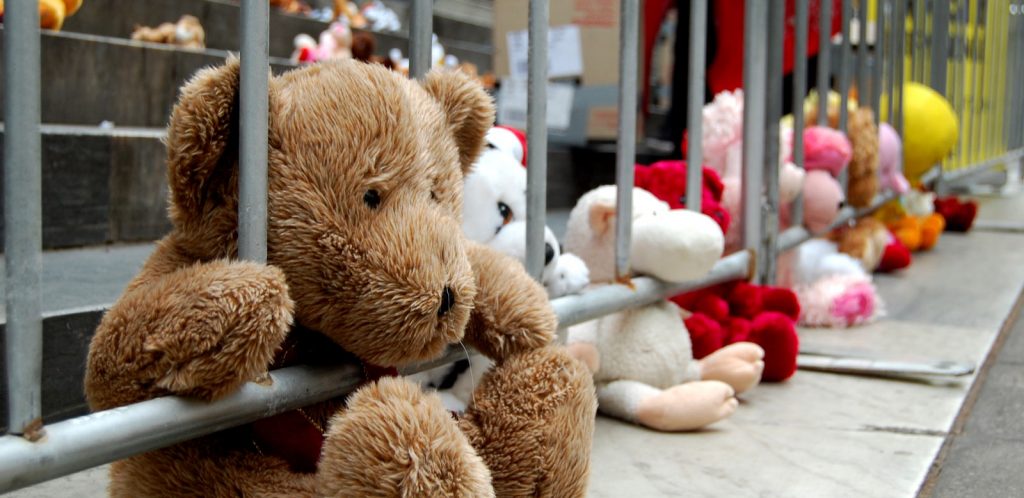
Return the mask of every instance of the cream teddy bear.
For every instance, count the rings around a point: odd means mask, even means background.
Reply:
[[[611,315],[569,328],[570,350],[593,369],[601,413],[664,431],[695,430],[730,416],[739,406],[734,394],[753,388],[759,381],[763,368],[764,350],[752,343],[736,343],[720,350],[699,361],[693,358],[689,336],[683,322],[682,310],[667,299],[653,304]],[[720,227],[708,216],[688,210],[669,210],[668,205],[642,189],[633,188],[632,249],[630,263],[633,272],[672,282],[690,281],[705,276],[720,258],[724,248],[724,238]],[[614,266],[616,186],[604,186],[587,193],[580,199],[570,215],[565,247],[581,257],[590,269],[592,285],[610,285],[615,281]]]

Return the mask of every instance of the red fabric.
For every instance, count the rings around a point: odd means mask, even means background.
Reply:
[[[523,152],[522,164],[525,168],[527,165],[528,152],[527,145],[527,140],[525,132],[516,128],[505,125],[497,125],[494,127],[504,129],[510,131],[518,139],[521,144]]]
[[[688,318],[684,322],[691,340],[693,358],[701,359],[725,346],[725,333],[721,325],[715,320],[701,313],[695,313]]]
[[[945,230],[956,232],[966,232],[970,230],[977,215],[978,206],[976,202],[972,200],[964,202],[960,201],[957,197],[952,196],[943,198],[935,198],[934,203],[935,211],[945,219],[946,223]]]
[[[685,322],[693,347],[695,358],[702,358],[726,345],[749,340],[765,349],[765,372],[762,377],[763,381],[780,382],[792,376],[795,371],[799,340],[796,330],[796,321],[800,313],[800,306],[795,294],[790,289],[754,285],[744,281],[736,281],[713,286],[700,290],[674,296],[671,300],[683,308],[693,313]]]
[[[794,321],[784,314],[773,312],[766,312],[759,315],[753,320],[748,340],[762,347],[765,351],[764,370],[762,374],[762,381],[779,382],[786,380],[796,372],[796,360],[799,349],[799,338],[796,332]]]
[[[909,267],[912,261],[911,253],[905,245],[897,238],[893,235],[890,240],[889,244],[884,249],[882,257],[876,271],[881,272],[890,272]]]
[[[710,60],[707,74],[708,82],[713,94],[742,87],[743,34],[744,0],[714,0],[711,4],[715,29],[716,54],[714,60]],[[644,5],[644,46],[643,103],[649,100],[650,72],[655,40],[667,13],[676,3],[671,0],[645,0]],[[794,62],[795,26],[795,11],[794,0],[787,0],[784,45],[784,74],[792,72]],[[819,48],[819,10],[820,0],[809,0],[808,58],[817,55]],[[831,34],[839,33],[841,26],[841,0],[831,0],[833,4]],[[678,36],[688,36],[688,26],[678,31]],[[642,106],[646,114],[647,105]]]
[[[687,183],[687,165],[685,161],[677,160],[657,161],[649,166],[635,165],[635,185],[651,193],[661,200],[669,204],[671,209],[685,209],[685,199]],[[721,227],[723,233],[727,231],[731,222],[729,214],[721,203],[724,187],[718,174],[714,170],[704,167],[702,171],[702,191],[701,212],[710,217]]]
[[[728,90],[734,90],[742,87],[744,10],[744,0],[715,0],[713,4],[714,19],[717,48],[715,58],[708,67],[707,74],[708,84],[713,94]],[[792,70],[794,62],[795,26],[795,11],[794,0],[787,0],[785,27],[783,72],[788,75]],[[816,55],[819,50],[819,0],[811,0],[809,4],[808,57]],[[833,0],[831,34],[839,33],[841,26],[841,0]]]

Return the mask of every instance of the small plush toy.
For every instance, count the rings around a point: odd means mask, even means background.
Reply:
[[[493,101],[473,80],[456,72],[433,72],[414,82],[380,66],[352,61],[330,61],[272,77],[268,86],[267,263],[238,260],[238,152],[237,147],[240,64],[233,56],[223,65],[201,70],[182,88],[170,118],[166,141],[171,229],[102,320],[90,344],[85,381],[86,396],[92,410],[105,410],[172,394],[202,401],[221,399],[253,380],[267,380],[267,370],[300,365],[354,363],[367,379],[356,391],[255,422],[124,459],[111,466],[109,494],[119,496],[585,496],[596,405],[590,371],[553,342],[557,320],[544,290],[513,259],[466,239],[460,228],[463,180],[478,156],[494,117]],[[477,385],[466,413],[455,420],[438,396],[397,375],[396,368],[436,358],[449,347],[463,342],[496,363]]]
[[[682,431],[699,429],[731,415],[739,405],[734,395],[754,387],[759,381],[763,367],[764,350],[752,343],[735,343],[698,361],[693,358],[690,340],[679,307],[666,299],[646,306],[621,312],[569,328],[570,349],[594,370],[600,412],[662,431]],[[706,215],[686,210],[670,210],[668,205],[642,189],[634,188],[632,192],[633,216],[630,266],[633,272],[672,282],[692,280],[706,275],[721,256],[724,246],[723,235],[717,224]],[[615,285],[614,267],[616,210],[616,186],[603,186],[589,192],[580,198],[570,215],[565,243],[567,249],[581,257],[590,269],[591,283],[595,285]]]
[[[334,19],[343,22],[352,28],[361,29],[366,28],[368,24],[367,20],[360,11],[358,7],[354,2],[347,0],[333,0],[333,12]]]
[[[722,284],[675,296],[671,300],[691,314],[684,322],[690,336],[693,347],[694,358],[703,358],[730,344],[747,341],[757,344],[765,351],[762,381],[779,382],[789,379],[795,373],[799,342],[796,327],[800,314],[800,306],[796,295],[788,289],[768,286],[760,286],[741,281]]]
[[[869,206],[877,195],[879,182],[878,171],[878,164],[879,134],[874,122],[873,112],[869,108],[861,107],[849,114],[848,134],[853,154],[848,169],[847,194],[847,201],[852,207],[861,208]]]
[[[977,202],[972,200],[962,201],[953,195],[948,197],[934,199],[934,208],[935,212],[942,216],[946,223],[945,230],[956,232],[966,232],[970,230],[977,215],[978,207]]]
[[[39,0],[40,28],[49,30],[58,31],[62,28],[64,20],[74,14],[81,6],[83,0]],[[0,0],[0,22],[2,22],[4,11],[4,0]]]
[[[935,212],[934,202],[935,194],[911,189],[900,199],[888,203],[879,210],[875,216],[885,224],[908,250],[913,251],[930,250],[935,246],[945,226],[945,220],[941,214]]]
[[[836,243],[823,239],[813,239],[800,245],[794,250],[793,265],[786,277],[786,286],[793,289],[797,295],[801,306],[800,325],[812,327],[826,327],[843,328],[871,322],[882,314],[882,303],[868,273],[859,261],[838,251]]]
[[[657,161],[649,166],[637,165],[634,169],[634,185],[648,191],[664,202],[668,203],[670,209],[681,209],[686,207],[687,165],[685,161],[675,160]],[[728,231],[731,221],[729,213],[722,204],[722,199],[724,187],[717,173],[708,167],[702,167],[701,212],[710,217],[718,224],[724,233]]]
[[[831,128],[819,126],[809,126],[803,130],[804,148],[804,167],[807,171],[824,170],[834,177],[838,177],[843,169],[848,166],[853,156],[852,146],[849,139],[843,133]]]
[[[190,15],[184,15],[175,23],[163,23],[154,28],[142,26],[136,26],[131,35],[132,40],[176,45],[187,48],[200,49],[205,48],[205,32],[197,17]]]
[[[910,188],[909,183],[902,171],[903,154],[901,138],[892,126],[884,121],[879,124],[879,187],[883,190],[891,191],[899,195],[905,194]]]
[[[361,11],[362,16],[367,20],[369,29],[378,32],[396,32],[401,30],[401,23],[397,14],[380,0],[369,0],[363,4]]]
[[[859,220],[853,225],[840,227],[829,234],[829,239],[837,244],[839,251],[858,260],[868,272],[889,272],[905,268],[911,263],[910,251],[891,232],[883,223],[874,218],[867,217]]]
[[[317,61],[322,61],[334,59],[343,59],[352,58],[352,50],[353,37],[352,32],[349,26],[342,22],[333,22],[319,35],[319,43],[317,47],[316,58]]]

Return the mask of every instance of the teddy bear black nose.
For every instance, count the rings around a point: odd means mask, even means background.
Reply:
[[[441,301],[440,306],[438,310],[438,316],[442,317],[454,306],[455,302],[455,296],[453,291],[449,286],[445,286],[442,292],[441,297]]]
[[[554,256],[554,249],[550,243],[545,243],[545,265],[549,264],[553,260]]]

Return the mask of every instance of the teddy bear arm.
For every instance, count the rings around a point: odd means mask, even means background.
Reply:
[[[272,267],[255,263],[216,261],[188,266],[157,276],[149,276],[145,271],[103,318],[90,347],[85,383],[90,405],[95,409],[105,409],[168,394],[175,394],[211,399],[224,395],[265,373],[274,353],[285,337],[292,321],[293,304],[288,295],[283,272]],[[160,267],[151,260],[148,269]]]
[[[545,290],[540,284],[529,277],[517,261],[495,250],[470,241],[467,253],[475,274],[477,287],[473,308],[465,336],[467,342],[483,354],[498,361],[514,353],[538,348],[552,342],[557,322]]]
[[[586,366],[571,357],[564,348],[551,345],[514,355],[497,365],[482,378],[460,423],[461,428],[491,470],[494,489],[498,496],[582,497],[586,494],[589,471],[589,450],[591,446],[597,407],[592,378]]]
[[[415,384],[403,378],[383,378],[363,387],[348,398],[348,407],[334,416],[327,434],[318,468],[318,496],[342,497],[359,496],[417,496],[494,497],[490,472],[436,393],[425,393]]]

